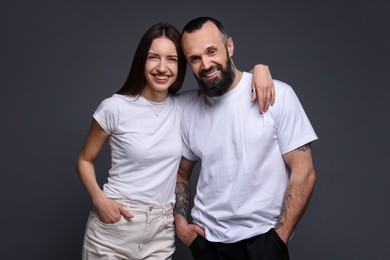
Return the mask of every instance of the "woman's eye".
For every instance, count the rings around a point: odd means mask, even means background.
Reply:
[[[178,62],[178,59],[176,58],[169,58],[168,61],[170,62],[174,62],[174,63]]]
[[[148,55],[148,60],[157,60],[158,58],[158,57],[154,55],[150,55],[149,57]]]

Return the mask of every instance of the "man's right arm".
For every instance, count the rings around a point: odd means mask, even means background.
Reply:
[[[182,157],[179,168],[178,173],[175,192],[176,194],[176,202],[174,212],[175,222],[177,235],[186,246],[189,246],[198,234],[204,237],[204,230],[197,225],[188,223],[189,206],[190,194],[190,189],[189,182],[192,171],[197,161],[191,161],[183,157]]]

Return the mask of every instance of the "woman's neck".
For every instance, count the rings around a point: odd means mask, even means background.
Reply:
[[[168,95],[168,91],[159,92],[157,91],[150,91],[150,90],[146,88],[142,91],[141,96],[142,96],[147,99],[154,102],[160,102],[164,101],[167,97]]]

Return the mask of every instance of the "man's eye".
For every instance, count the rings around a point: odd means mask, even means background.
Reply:
[[[191,63],[194,63],[200,60],[199,59],[198,57],[194,57],[190,59]]]

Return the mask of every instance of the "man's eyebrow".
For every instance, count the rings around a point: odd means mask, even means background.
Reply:
[[[195,55],[190,55],[186,58],[191,59],[201,57],[198,55],[193,54]]]
[[[218,48],[214,45],[212,45],[208,47],[207,50],[208,51],[215,49],[216,49]]]

